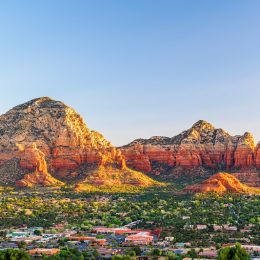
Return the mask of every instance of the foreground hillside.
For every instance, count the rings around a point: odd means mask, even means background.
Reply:
[[[237,178],[230,174],[226,173],[217,173],[201,183],[187,186],[184,190],[185,191],[191,193],[206,193],[210,192],[221,193],[235,193],[254,194],[260,194],[260,189],[251,187],[241,183]]]
[[[50,186],[60,186],[66,184],[74,184],[91,185],[92,188],[96,186],[110,186],[114,185],[119,186],[123,185],[134,186],[147,187],[160,184],[141,173],[130,169],[126,165],[120,150],[116,148],[99,133],[88,128],[79,114],[73,109],[61,102],[53,100],[47,97],[35,99],[12,109],[0,117],[0,185],[15,185],[19,187],[32,187],[37,185]]]

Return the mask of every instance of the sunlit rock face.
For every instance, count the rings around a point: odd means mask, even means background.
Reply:
[[[184,191],[190,193],[206,193],[210,192],[219,193],[235,193],[256,194],[260,194],[260,189],[254,188],[241,183],[237,178],[230,174],[221,172],[214,175],[210,177],[210,178],[199,184],[190,185],[185,188]]]
[[[29,101],[12,109],[0,117],[0,184],[15,185],[26,187],[40,184],[46,186],[68,183],[76,184],[81,182],[94,184],[107,183],[113,184],[131,184],[139,186],[148,186],[156,183],[147,177],[129,169],[157,174],[174,172],[174,169],[183,169],[192,173],[203,167],[214,171],[223,170],[234,170],[245,173],[260,169],[260,144],[255,146],[253,136],[249,133],[239,136],[232,136],[223,130],[214,128],[211,124],[201,120],[194,124],[191,128],[172,138],[156,136],[150,139],[139,139],[121,148],[116,148],[99,133],[89,129],[79,114],[73,109],[62,102],[53,100],[47,97],[43,97]],[[117,181],[108,180],[110,177]]]
[[[88,128],[79,114],[73,109],[61,102],[53,100],[47,97],[43,97],[28,102],[12,109],[0,117],[0,183],[5,184],[15,184],[22,187],[31,186],[39,184],[44,185],[61,185],[61,181],[68,182],[75,182],[86,181],[86,179],[93,170],[103,166],[108,167],[113,167],[118,170],[129,172],[120,150],[114,147],[99,133]]]
[[[223,169],[227,170],[235,168],[240,169],[246,169],[257,166],[260,169],[260,148],[256,149],[253,137],[250,133],[246,133],[242,136],[231,136],[222,129],[217,129],[205,121],[200,120],[189,129],[176,136],[171,138],[165,137],[153,137],[149,139],[138,139],[125,146],[121,147],[122,152],[126,159],[127,165],[138,170],[159,174],[175,167],[181,167],[184,169],[191,169],[201,167],[201,166],[212,169]]]
[[[255,163],[257,168],[260,169],[260,142],[259,142],[256,147],[255,156]]]
[[[21,168],[23,168],[31,172],[31,173],[24,175],[22,179],[15,182],[16,186],[21,187],[32,187],[39,184],[45,186],[57,186],[62,185],[62,182],[61,182],[57,180],[48,173],[48,169],[45,155],[42,151],[38,149],[36,144],[34,143],[29,147],[20,147],[22,153],[21,156],[20,164]]]

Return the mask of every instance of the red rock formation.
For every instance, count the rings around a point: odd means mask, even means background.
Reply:
[[[260,141],[256,147],[255,152],[255,164],[258,170],[259,168],[260,170]]]
[[[200,184],[190,185],[185,188],[184,191],[190,193],[205,193],[209,192],[222,193],[237,193],[256,194],[260,194],[260,189],[254,188],[241,183],[239,180],[232,175],[227,173],[219,173],[212,176],[208,179]]]
[[[24,175],[22,179],[16,182],[17,187],[31,187],[35,185],[52,186],[58,186],[63,184],[59,181],[52,177],[48,172],[47,165],[44,153],[38,149],[36,144],[33,144],[29,147],[23,147],[21,151],[22,155],[21,154],[20,166],[23,168],[34,172]],[[20,148],[21,150],[21,145]]]
[[[139,139],[119,149],[114,147],[100,134],[88,128],[79,114],[63,103],[49,98],[40,98],[28,102],[12,109],[0,117],[0,184],[15,184],[18,180],[23,180],[25,174],[50,175],[61,181],[70,181],[74,183],[84,179],[87,175],[103,166],[121,170],[125,173],[132,172],[128,167],[145,172],[152,172],[156,174],[167,172],[174,172],[173,169],[183,169],[191,172],[204,167],[215,170],[221,169],[230,170],[236,169],[245,171],[256,167],[260,170],[260,144],[255,147],[252,135],[246,132],[243,136],[232,136],[221,129],[217,129],[205,121],[199,121],[186,131],[172,138],[162,137],[154,137],[147,140]],[[48,181],[43,181],[38,178],[39,183],[45,185]]]
[[[203,167],[215,169],[221,168],[222,169],[240,168],[245,169],[250,168],[255,166],[257,161],[257,167],[260,168],[260,148],[256,156],[257,160],[255,160],[255,153],[256,153],[253,136],[249,133],[246,133],[242,136],[231,136],[223,130],[214,128],[212,125],[204,121],[199,121],[188,130],[172,138],[162,137],[154,137],[150,139],[138,139],[128,145],[121,147],[122,152],[126,159],[128,165],[142,171],[159,173],[159,169],[178,167],[186,169],[191,169],[203,166]]]
[[[235,153],[234,154],[234,167],[240,168],[244,168],[253,167],[255,163],[254,160],[255,147],[254,140],[253,136],[249,133],[245,133],[239,140],[237,144]]]
[[[86,182],[86,176],[90,176],[95,169],[102,166],[111,168],[126,174],[133,172],[126,167],[125,161],[119,149],[117,149],[99,133],[91,130],[87,127],[82,118],[76,111],[61,102],[45,97],[27,102],[12,109],[0,117],[0,183],[9,184],[16,184],[20,186],[31,186],[39,184],[44,185],[60,185],[59,179],[65,182],[68,181],[75,183],[79,182],[83,180]],[[146,176],[149,183],[157,185],[158,184]],[[140,173],[135,172],[135,178],[139,175],[144,176]],[[12,172],[7,171],[9,166]],[[17,166],[17,160],[20,162]]]

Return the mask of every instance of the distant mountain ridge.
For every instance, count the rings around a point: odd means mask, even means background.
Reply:
[[[260,145],[255,145],[253,135],[248,132],[241,136],[232,136],[222,129],[218,129],[206,121],[200,120],[189,129],[172,138],[159,136],[148,139],[138,139],[120,148],[126,159],[127,165],[141,171],[160,174],[175,167],[181,167],[184,169],[189,169],[201,167],[226,170],[235,169],[250,169],[255,168],[260,169]]]
[[[62,102],[53,100],[47,97],[42,97],[15,107],[0,117],[0,184],[5,185],[15,185],[21,187],[31,187],[36,185],[51,186],[60,186],[65,183],[70,184],[80,184],[83,189],[84,185],[91,186],[111,186],[115,185],[144,186],[149,186],[158,185],[160,184],[141,173],[130,169],[126,165],[120,150],[116,148],[99,133],[89,129],[80,115],[73,109],[69,107]],[[113,169],[122,177],[114,181],[114,175],[106,175],[102,182],[102,174],[106,169],[111,172]]]
[[[163,185],[141,173],[162,174],[173,175],[177,173],[189,173],[195,178],[197,173],[203,168],[203,172],[235,171],[240,180],[250,179],[249,183],[259,183],[260,155],[260,145],[255,145],[253,136],[247,132],[241,136],[232,136],[222,129],[217,128],[205,121],[201,120],[196,123],[189,129],[172,138],[157,136],[147,139],[138,139],[125,146],[116,148],[99,133],[89,129],[80,115],[72,108],[59,101],[54,100],[48,97],[41,97],[15,107],[6,113],[0,116],[0,185],[15,185],[21,187],[31,187],[39,185],[48,186],[61,186],[65,184],[74,185],[79,190],[88,190],[105,187],[146,187]],[[244,177],[250,174],[250,178]]]

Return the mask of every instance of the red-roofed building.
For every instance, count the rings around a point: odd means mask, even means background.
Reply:
[[[129,244],[138,245],[146,245],[150,244],[153,240],[153,237],[150,232],[141,232],[139,233],[127,236],[125,240],[125,243]]]
[[[96,237],[79,236],[72,236],[68,237],[68,240],[71,241],[92,241],[96,240]]]
[[[200,257],[215,258],[217,257],[217,251],[215,250],[205,250],[207,251],[200,252],[199,255]]]
[[[132,231],[131,229],[122,227],[123,228],[113,228],[101,227],[97,227],[93,229],[93,232],[97,233],[101,233],[105,234],[106,233],[110,233],[118,235],[131,233]]]
[[[56,248],[50,248],[52,249],[44,248],[34,248],[36,249],[29,250],[28,253],[33,256],[42,255],[48,255],[46,256],[54,255],[60,253],[60,249]]]
[[[95,237],[79,236],[72,236],[67,238],[69,239],[67,240],[72,241],[81,241],[79,242],[84,241],[91,242],[92,244],[96,244],[100,246],[104,246],[106,243],[107,242],[106,239],[98,239]]]

